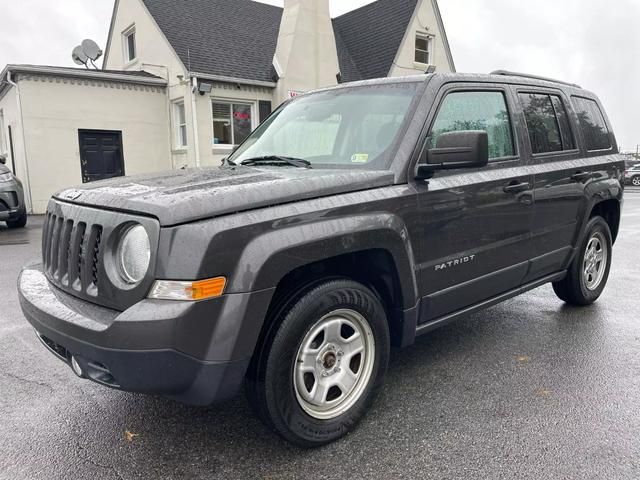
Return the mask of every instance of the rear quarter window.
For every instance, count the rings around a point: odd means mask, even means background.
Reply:
[[[575,144],[566,110],[560,96],[543,93],[520,93],[519,98],[525,117],[533,154],[540,154],[565,151],[575,149]]]
[[[585,140],[588,151],[607,150],[612,148],[609,131],[605,121],[604,116],[597,102],[591,99],[573,96],[572,98],[581,129]]]

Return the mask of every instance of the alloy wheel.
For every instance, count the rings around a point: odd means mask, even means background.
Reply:
[[[588,241],[584,256],[582,268],[582,278],[584,286],[591,291],[596,290],[602,281],[606,270],[608,257],[607,246],[604,236],[601,232],[596,232]]]

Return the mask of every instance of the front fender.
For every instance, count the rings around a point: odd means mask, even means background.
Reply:
[[[404,308],[410,308],[415,306],[418,296],[413,250],[408,232],[404,223],[399,217],[388,213],[374,213],[370,214],[318,220],[310,223],[287,225],[255,237],[246,247],[238,260],[235,272],[230,277],[228,293],[256,291],[275,287],[284,276],[298,267],[346,254],[375,249],[387,251],[394,261],[400,283]]]

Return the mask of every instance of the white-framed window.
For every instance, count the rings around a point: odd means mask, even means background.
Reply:
[[[135,24],[127,29],[123,33],[123,42],[124,56],[125,62],[131,62],[137,59],[136,31]]]
[[[228,101],[216,99],[212,99],[213,135],[213,145],[237,145],[244,141],[250,134],[254,127],[254,104],[250,102],[234,101]]]
[[[7,147],[5,139],[5,129],[4,114],[2,110],[0,110],[0,154],[6,154],[7,152]]]
[[[175,131],[175,140],[177,148],[186,148],[188,144],[187,133],[186,113],[184,101],[178,101],[173,104],[174,127]]]
[[[415,43],[415,62],[422,64],[427,65],[431,64],[432,56],[432,44],[433,38],[432,36],[420,33],[417,33]]]

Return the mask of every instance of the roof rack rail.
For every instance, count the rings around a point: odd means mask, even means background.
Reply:
[[[573,83],[558,80],[546,77],[527,74],[515,72],[504,70],[497,70],[490,73],[491,75],[495,75],[510,76],[527,78],[544,81],[561,84],[573,87],[583,89],[580,85]]]

